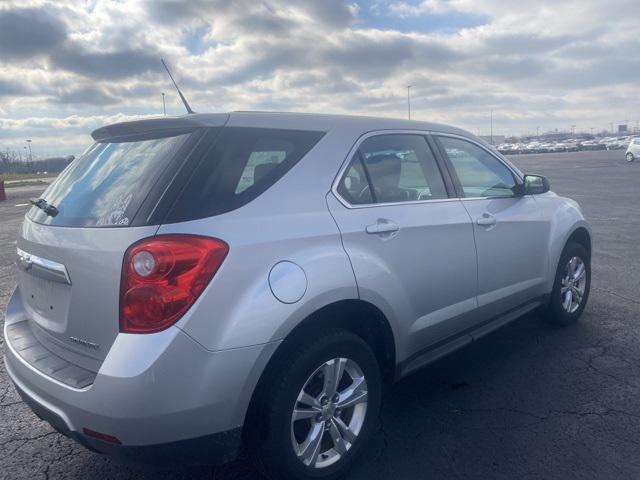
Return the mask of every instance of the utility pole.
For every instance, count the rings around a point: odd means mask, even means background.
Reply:
[[[29,173],[33,173],[33,160],[32,155],[31,144],[32,140],[30,139],[26,139],[25,141],[27,142],[29,155],[28,156],[28,165]],[[27,153],[27,148],[25,145],[25,158]]]
[[[494,145],[493,136],[493,109],[491,109],[490,112],[490,141],[491,145]]]
[[[32,162],[32,155],[31,144],[32,140],[31,139],[27,139],[26,141],[28,145],[29,155],[29,161]]]
[[[166,115],[166,108],[165,97],[165,93],[163,92],[160,94],[162,95],[163,107],[163,113],[165,117]]]
[[[407,88],[407,103],[408,115],[408,119],[411,120],[411,100],[410,91],[412,87],[412,85],[408,85]]]

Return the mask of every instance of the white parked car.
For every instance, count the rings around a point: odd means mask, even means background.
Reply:
[[[636,137],[631,140],[626,151],[626,160],[629,162],[633,162],[635,159],[640,158],[640,137]]]

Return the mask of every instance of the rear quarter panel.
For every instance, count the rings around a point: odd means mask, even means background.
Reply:
[[[300,322],[316,310],[335,301],[358,298],[355,278],[341,240],[339,231],[327,208],[325,197],[339,168],[357,135],[349,130],[330,132],[297,164],[281,179],[260,196],[241,208],[221,215],[189,222],[162,225],[157,234],[186,233],[204,235],[221,239],[229,244],[229,252],[220,269],[196,303],[176,325],[206,348],[213,351],[266,343],[284,338]],[[298,302],[289,304],[279,301],[272,293],[269,282],[269,273],[274,265],[282,261],[290,261],[301,267],[305,273],[307,283],[304,295]]]
[[[260,344],[284,338],[298,323],[319,308],[335,301],[357,297],[357,290],[353,273],[340,241],[340,236],[332,219],[326,210],[294,215],[264,215],[236,218],[232,215],[208,220],[163,226],[158,233],[188,232],[222,239],[229,244],[229,252],[219,271],[195,304],[176,325],[208,349],[213,351]],[[269,282],[269,273],[274,265],[285,260],[295,263],[304,270],[307,284],[304,295],[298,302],[289,304],[279,301],[272,292]]]

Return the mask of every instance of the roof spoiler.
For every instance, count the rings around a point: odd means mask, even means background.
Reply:
[[[228,119],[229,114],[212,114],[201,117],[198,115],[190,115],[183,117],[171,117],[155,118],[123,122],[117,123],[99,128],[95,130],[90,134],[95,141],[103,142],[107,140],[130,137],[141,135],[166,133],[176,135],[182,132],[186,133],[195,128],[201,127],[224,126]]]

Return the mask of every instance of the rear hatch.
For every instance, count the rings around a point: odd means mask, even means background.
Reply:
[[[120,285],[123,260],[128,247],[142,239],[156,235],[160,224],[178,223],[219,215],[241,207],[255,199],[278,181],[320,141],[325,132],[281,129],[225,126],[228,115],[192,115],[178,120],[188,124],[167,129],[164,121],[154,120],[115,125],[93,132],[97,143],[71,164],[42,195],[42,201],[28,212],[18,244],[19,287],[21,299],[33,334],[46,349],[74,365],[96,372],[109,351],[119,332]]]
[[[152,214],[175,176],[179,174],[188,152],[192,150],[203,130],[198,128],[180,128],[125,135],[101,139],[66,169],[42,195],[45,202],[28,211],[17,246],[18,281],[20,296],[33,334],[46,349],[67,361],[92,371],[97,371],[119,332],[119,292],[123,255],[129,246],[140,239],[154,235],[158,227]],[[121,128],[119,132],[131,133],[131,129]]]

